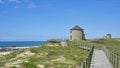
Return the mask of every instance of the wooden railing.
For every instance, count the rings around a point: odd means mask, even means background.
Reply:
[[[74,45],[72,46],[77,45],[79,48],[84,49],[89,51],[88,57],[87,55],[83,63],[82,62],[82,66],[79,68],[90,68],[92,58],[94,50],[94,45],[93,44],[85,43],[73,42],[67,44],[70,46]]]
[[[92,46],[92,49],[90,51],[89,55],[88,55],[83,63],[83,64],[82,68],[90,68],[92,58],[94,49],[94,46]]]
[[[111,51],[106,47],[104,46],[106,45],[103,45],[103,49],[106,55],[113,66],[115,68],[120,68],[120,59],[118,55]]]

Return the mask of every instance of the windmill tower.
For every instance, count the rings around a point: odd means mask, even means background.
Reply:
[[[85,36],[84,31],[82,28],[77,25],[75,26],[71,29],[70,30],[70,40],[72,41],[77,40],[75,41],[85,40]]]

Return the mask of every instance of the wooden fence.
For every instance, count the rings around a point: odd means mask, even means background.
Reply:
[[[90,51],[89,55],[88,55],[83,63],[82,67],[80,68],[90,68],[92,58],[94,50],[94,46],[92,46],[92,49],[91,47]]]
[[[113,52],[112,52],[107,48],[103,45],[103,49],[106,55],[113,66],[115,68],[120,68],[120,60],[118,55]]]
[[[69,41],[68,46],[75,45],[79,46],[79,48],[84,49],[89,51],[89,53],[85,60],[84,61],[81,67],[79,68],[90,68],[92,58],[94,50],[94,45],[92,44],[87,43],[75,42],[70,42]]]

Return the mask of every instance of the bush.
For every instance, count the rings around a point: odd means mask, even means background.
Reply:
[[[34,63],[30,62],[27,62],[23,63],[24,67],[27,68],[36,68],[36,65]]]
[[[12,68],[18,68],[15,66],[11,66],[13,67],[9,67]]]

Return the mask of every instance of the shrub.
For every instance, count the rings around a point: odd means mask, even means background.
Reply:
[[[24,67],[27,68],[36,68],[36,65],[34,63],[30,62],[27,62],[23,63]]]
[[[16,66],[12,66],[9,68],[18,68]]]

